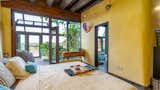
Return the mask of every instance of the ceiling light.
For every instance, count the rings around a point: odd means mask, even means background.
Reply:
[[[158,6],[153,9],[156,11],[160,11],[160,6]]]

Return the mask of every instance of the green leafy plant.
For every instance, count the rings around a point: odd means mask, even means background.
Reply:
[[[69,26],[68,30],[69,28],[68,33],[68,39],[69,47],[69,51],[73,52],[71,51],[77,51],[79,49],[80,45],[80,24],[79,23],[75,23],[73,22],[69,24]]]
[[[43,43],[40,45],[40,49],[44,54],[44,56],[49,56],[49,42],[45,42],[47,43]]]

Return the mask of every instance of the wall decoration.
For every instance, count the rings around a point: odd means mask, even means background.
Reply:
[[[91,31],[92,26],[88,23],[83,23],[83,26],[82,26],[85,32],[87,33]]]

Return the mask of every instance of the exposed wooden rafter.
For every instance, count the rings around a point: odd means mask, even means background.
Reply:
[[[53,6],[59,6],[63,0],[54,0]]]
[[[64,9],[70,10],[76,3],[78,3],[79,0],[71,0],[71,1]]]
[[[78,0],[80,1],[76,3],[71,9],[72,12],[74,12],[85,5],[91,1],[92,0]],[[94,1],[95,1],[96,0],[94,0]]]
[[[71,3],[72,0],[63,0],[61,4],[60,5],[60,6],[63,10],[67,5]]]
[[[102,0],[91,0],[82,6],[79,7],[81,8],[73,9],[74,12],[81,12],[86,9],[90,7],[99,2],[104,1]]]
[[[35,3],[32,3],[21,0],[14,0],[12,1],[1,1],[1,5],[4,7],[12,8],[14,10],[23,11],[28,12],[34,14],[38,14],[42,15],[49,16],[56,18],[58,18],[67,19],[80,21],[81,19],[81,15],[80,13],[76,13],[69,11],[68,11],[61,9],[53,7],[43,6],[39,5]]]
[[[50,7],[52,7],[54,0],[46,0],[47,5]]]

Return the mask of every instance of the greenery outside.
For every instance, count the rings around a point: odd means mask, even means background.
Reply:
[[[59,50],[60,60],[62,57],[62,53],[67,51],[67,46],[66,48],[67,42],[68,39],[68,51],[71,52],[78,51],[80,47],[80,23],[76,22],[69,22],[68,27],[68,36],[67,33],[67,25],[66,21],[62,20],[54,19],[52,21],[52,25],[53,27],[58,26],[59,26],[59,29],[61,29],[59,36],[60,37],[64,37],[67,39],[64,41],[59,43]],[[45,56],[49,57],[49,44],[47,41],[46,43],[42,43],[40,46],[40,48]],[[53,54],[52,56],[54,60],[56,57],[56,43],[52,43]]]

